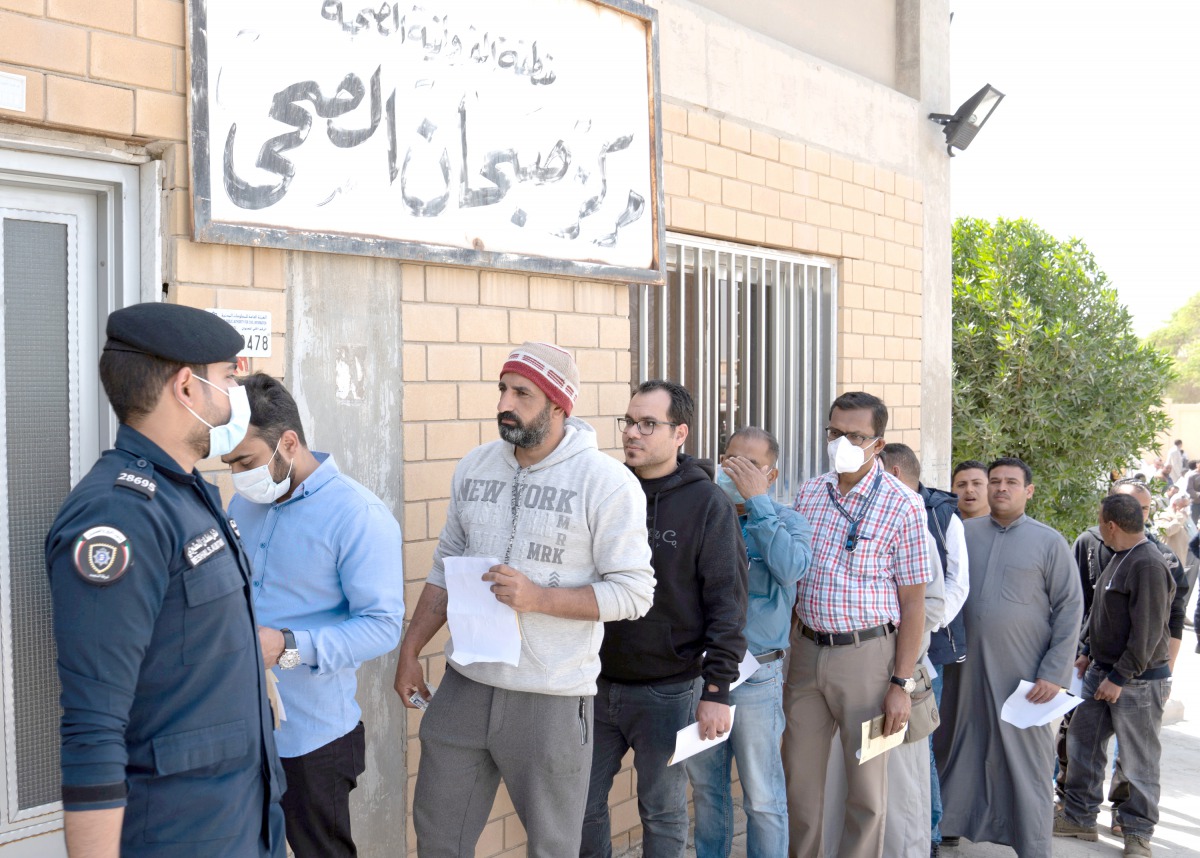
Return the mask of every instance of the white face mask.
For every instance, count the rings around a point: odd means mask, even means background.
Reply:
[[[222,456],[231,452],[246,436],[250,423],[251,410],[245,388],[239,384],[227,390],[218,386],[198,375],[192,375],[195,379],[208,385],[226,395],[231,401],[231,416],[228,422],[215,427],[186,405],[183,406],[196,418],[209,427],[210,449],[207,458]]]
[[[843,436],[828,443],[828,454],[835,471],[839,473],[855,473],[866,463],[866,451],[862,448],[855,445],[847,437]]]
[[[275,450],[266,464],[256,468],[232,474],[233,484],[236,492],[253,503],[266,504],[273,503],[288,492],[291,486],[290,475],[295,461],[290,462],[287,475],[277,483],[273,480],[269,467],[278,452],[278,442]]]

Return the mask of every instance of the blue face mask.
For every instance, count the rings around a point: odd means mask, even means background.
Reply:
[[[718,465],[716,472],[715,483],[730,499],[735,505],[743,505],[745,500],[739,492],[734,483],[722,467]]]
[[[227,396],[231,402],[231,416],[228,422],[219,426],[214,426],[188,407],[184,406],[193,416],[209,427],[210,449],[207,458],[222,456],[232,452],[247,434],[250,423],[251,412],[245,388],[239,384],[227,390],[216,385],[198,375],[193,375],[195,379],[212,387]]]

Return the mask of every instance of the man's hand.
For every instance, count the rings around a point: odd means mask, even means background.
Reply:
[[[263,658],[264,667],[268,669],[276,665],[284,650],[285,642],[281,631],[267,627],[259,626],[258,631]]]
[[[731,724],[730,706],[712,701],[700,700],[696,714],[701,738],[706,740],[722,737],[730,730]]]
[[[726,458],[721,465],[730,478],[740,494],[746,499],[767,493],[769,486],[767,478],[750,459],[738,456]]]
[[[901,731],[908,722],[911,710],[911,697],[899,686],[890,682],[883,703],[883,711],[885,716],[883,733],[886,737]]]
[[[504,564],[499,564],[492,567],[482,576],[483,580],[492,582],[491,590],[496,599],[519,613],[538,612],[543,588],[529,580],[524,574]]]
[[[1094,699],[1101,701],[1115,703],[1121,695],[1122,691],[1122,687],[1105,678],[1100,684],[1094,694]]]
[[[1027,701],[1037,704],[1041,704],[1049,702],[1061,691],[1061,686],[1044,679],[1038,679],[1026,696]]]
[[[1083,678],[1090,664],[1090,658],[1086,655],[1080,655],[1076,660],[1074,664],[1079,678]]]
[[[411,703],[409,699],[415,691],[428,702],[431,696],[428,688],[425,682],[423,672],[416,654],[408,655],[403,648],[398,659],[394,682],[394,689],[400,697],[405,708],[416,709],[420,708]]]

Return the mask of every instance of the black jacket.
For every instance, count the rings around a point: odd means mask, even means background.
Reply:
[[[647,496],[647,522],[656,581],[653,606],[642,619],[607,622],[600,652],[601,675],[610,681],[631,684],[656,684],[704,677],[703,699],[728,704],[729,684],[738,677],[738,666],[748,648],[743,634],[747,607],[747,554],[733,505],[712,480],[713,466],[682,454],[675,471],[661,479],[639,480]]]

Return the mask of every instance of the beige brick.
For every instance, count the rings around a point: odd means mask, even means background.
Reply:
[[[923,247],[923,227],[919,226],[914,226],[913,237],[914,246]]]
[[[904,293],[905,313],[918,318],[922,312],[922,303],[921,296],[915,293]]]
[[[618,380],[616,372],[616,353],[611,350],[600,350],[580,349],[575,355],[581,379],[586,379],[590,382],[613,382]]]
[[[773,217],[766,217],[766,242],[771,245],[782,247],[790,247],[792,243],[792,224],[789,220]]]
[[[912,247],[904,247],[904,266],[912,270],[917,271],[922,270],[923,264],[923,255],[921,249]]]
[[[852,232],[854,227],[853,210],[841,205],[830,205],[830,227],[841,232]]]
[[[736,221],[736,237],[741,241],[760,243],[765,242],[765,218],[760,215],[738,211]]]
[[[402,377],[405,382],[419,382],[427,380],[426,357],[425,346],[406,344],[402,348]]]
[[[818,174],[808,170],[796,169],[793,173],[793,190],[795,193],[814,198],[818,196]]]
[[[82,75],[86,69],[86,33],[82,30],[43,20],[10,13],[0,12],[0,61],[18,65]]]
[[[167,212],[168,234],[177,237],[190,237],[193,233],[192,214],[190,197],[186,190],[172,190],[167,193]]]
[[[508,310],[497,308],[463,307],[458,310],[459,341],[474,343],[508,343]]]
[[[805,167],[807,163],[807,153],[805,145],[797,141],[785,139],[781,139],[780,143],[779,160],[783,163],[795,167]]]
[[[185,189],[189,187],[190,181],[188,147],[180,142],[163,146],[163,154],[165,178],[168,188],[173,189],[180,188]]]
[[[864,337],[861,335],[844,333],[839,336],[838,354],[845,358],[860,358],[864,356],[863,347]]]
[[[864,237],[864,258],[871,262],[883,262],[885,258],[885,245],[883,241],[877,238],[869,237]]]
[[[736,233],[736,212],[731,209],[710,205],[705,205],[705,231],[715,236],[722,237],[734,237]]]
[[[873,237],[875,221],[874,216],[869,213],[856,208],[853,212],[853,230],[856,234],[867,237]]]
[[[720,145],[742,152],[749,153],[751,149],[751,138],[750,129],[740,124],[723,118],[720,123]]]
[[[216,295],[216,308],[260,312],[267,312],[271,314],[271,332],[275,334],[286,334],[288,330],[287,308],[285,294],[277,291],[233,288],[217,288]]]
[[[864,190],[861,186],[851,183],[843,183],[842,190],[842,200],[843,204],[856,209],[864,209]]]
[[[464,305],[479,304],[479,271],[474,269],[452,267],[430,266],[425,271],[425,300],[431,302]]]
[[[523,308],[528,308],[528,276],[507,272],[485,271],[480,273],[480,305]]]
[[[479,424],[474,422],[450,422],[442,423],[426,424],[426,442],[427,458],[431,460],[451,459],[458,460],[480,443]],[[441,494],[442,497],[450,492],[448,483]]]
[[[920,225],[923,221],[923,204],[910,200],[905,200],[904,205],[904,220],[914,225]]]
[[[889,266],[902,266],[904,263],[904,247],[892,241],[888,241],[885,245],[885,260]]]
[[[413,264],[401,264],[401,299],[405,302],[425,302],[425,266]]]
[[[915,277],[914,272],[908,269],[903,268],[899,269],[894,269],[894,284],[897,289],[908,292],[914,291],[915,283]]]
[[[174,53],[174,83],[173,88],[176,93],[185,94],[188,92],[188,74],[186,66],[187,55],[185,51],[177,49]]]
[[[660,143],[662,150],[664,163],[674,163],[674,141],[680,138],[674,134],[664,133],[661,139]]]
[[[72,23],[127,34],[133,34],[134,14],[134,0],[47,0],[47,16]]]
[[[739,152],[737,156],[737,174],[739,179],[760,185],[765,183],[765,170],[766,162],[761,158]]]
[[[780,205],[780,192],[760,185],[753,185],[751,193],[751,209],[756,213],[773,217],[779,215]]]
[[[793,225],[793,246],[798,250],[806,252],[816,252],[818,248],[818,227],[812,224],[804,223],[798,223]]]
[[[824,227],[830,226],[830,204],[826,202],[809,198],[806,201],[805,209],[807,222],[814,225]]]
[[[892,194],[885,195],[884,208],[884,214],[888,217],[894,219],[903,219],[904,213],[904,200],[899,196]]]
[[[894,369],[890,361],[880,359],[874,361],[873,376],[873,380],[877,383],[892,383],[895,379]]]
[[[457,384],[408,383],[404,385],[402,410],[404,421],[441,420],[453,420],[458,417],[457,402]],[[445,497],[446,491],[428,497]],[[417,497],[405,494],[412,500]]]
[[[818,237],[818,252],[832,256],[842,256],[842,250],[841,233],[830,229],[820,229]]]
[[[572,282],[555,278],[537,277],[532,277],[530,281],[529,304],[531,310],[549,310],[569,313],[574,310],[574,292]]]
[[[611,315],[614,311],[614,292],[618,289],[628,288],[624,286],[615,286],[611,283],[592,281],[579,281],[574,284],[574,312],[601,315]]]
[[[675,197],[668,200],[671,204],[668,222],[671,227],[677,229],[699,232],[704,231],[704,216],[705,204],[699,201]]]
[[[904,308],[903,293],[893,289],[885,291],[883,307],[887,312],[895,314],[902,313]]]
[[[705,144],[705,158],[708,171],[724,176],[737,178],[737,154],[734,150],[712,144]]]
[[[913,199],[914,193],[913,179],[902,174],[897,174],[895,180],[895,193],[901,197],[909,200]]]
[[[495,820],[487,824],[476,843],[475,858],[485,858],[496,855],[504,849],[504,829],[502,820]]]
[[[896,355],[892,355],[889,350],[889,357],[896,359],[904,359],[904,354],[902,338],[911,338],[913,335],[914,318],[906,315],[897,315],[894,320],[895,338],[889,340],[889,344],[894,343],[898,343]]]
[[[892,171],[882,168],[875,168],[875,189],[888,194],[895,193],[895,182],[896,174]]]
[[[883,193],[877,190],[871,189],[864,189],[864,202],[863,207],[870,213],[882,215],[884,212],[884,203],[885,197]]]
[[[557,320],[557,335],[556,344],[564,348],[594,348],[598,346],[598,338],[599,332],[598,321],[597,317],[568,314],[561,314]]]
[[[504,843],[506,848],[510,848],[526,842],[525,830],[519,819],[514,813],[504,818]],[[506,858],[510,854],[506,852],[499,858]]]
[[[921,359],[921,341],[913,339],[904,340],[905,357],[907,360],[918,361]]]
[[[406,421],[403,425],[403,437],[404,457],[405,461],[419,461],[425,459],[424,442],[424,425]],[[409,420],[408,414],[403,414],[404,419]],[[405,385],[406,390],[409,385]]]
[[[158,139],[181,140],[186,139],[187,134],[186,119],[186,97],[179,95],[142,90],[138,90],[136,97],[137,112],[135,132],[138,136]]]
[[[895,235],[895,222],[892,218],[880,215],[876,215],[874,232],[876,237],[889,242],[894,241]]]
[[[620,316],[628,316],[630,302],[628,289],[615,291],[614,297],[616,306],[615,309],[616,314]]]
[[[745,182],[725,178],[722,182],[722,193],[721,202],[727,206],[744,209],[750,209],[752,204],[751,186]]]
[[[804,221],[806,218],[806,202],[804,198],[795,194],[785,193],[780,195],[780,207],[779,212],[781,217],[796,221]]]
[[[26,14],[39,16],[43,14],[44,8],[44,0],[0,0],[0,10],[9,10]]]
[[[555,317],[552,313],[540,312],[530,312],[512,311],[509,316],[509,341],[513,343],[520,343],[528,341],[536,341],[555,342]]]
[[[895,319],[896,336],[884,339],[884,357],[889,360],[902,362],[904,353],[902,337],[907,336],[900,329],[900,324],[901,318]],[[904,362],[909,368],[908,372],[911,373],[911,366],[906,362]],[[909,317],[902,317],[906,319]]]
[[[780,140],[777,136],[764,132],[751,130],[751,154],[772,161],[777,161],[779,157]]]
[[[688,134],[690,138],[713,143],[721,143],[721,120],[707,113],[691,109],[688,113]]]
[[[830,175],[830,153],[808,147],[805,167],[811,171],[823,175]]]
[[[852,182],[854,177],[853,168],[853,162],[846,158],[836,155],[832,155],[830,159],[830,172],[833,177],[845,182]]]
[[[25,103],[25,111],[20,111],[5,109],[0,109],[0,117],[14,117],[30,120],[42,120],[45,115],[44,91],[45,87],[45,75],[32,71],[4,65],[0,65],[0,72],[24,77],[26,82]]]
[[[895,225],[895,240],[899,243],[912,246],[914,242],[914,228],[912,224],[904,221],[897,221]]]
[[[688,195],[694,200],[719,204],[721,200],[721,187],[724,180],[719,176],[710,173],[697,170],[689,170]]]
[[[253,279],[253,257],[251,248],[229,245],[201,244],[177,238],[174,243],[175,263],[174,279],[184,282],[228,286],[251,286]]]
[[[793,191],[793,168],[786,165],[768,161],[765,168],[765,181],[766,185],[777,190],[788,192]]]
[[[187,284],[173,283],[169,286],[167,298],[170,302],[201,309],[216,307],[216,291],[213,287],[199,286]]]
[[[842,284],[841,293],[842,306],[848,309],[863,309],[865,305],[865,299],[864,297],[865,287],[858,283],[854,282],[846,282]]]
[[[851,259],[861,259],[864,255],[863,237],[849,233],[843,233],[842,238],[842,252],[843,256]]]
[[[877,263],[875,266],[875,274],[874,281],[876,285],[886,289],[891,289],[895,288],[895,273],[896,269],[890,265]]]
[[[478,346],[460,345],[429,345],[427,349],[427,376],[430,381],[477,381],[481,379],[480,370],[480,352]]]
[[[706,157],[707,145],[701,140],[687,137],[675,136],[672,150],[672,157],[670,161],[680,166],[702,170],[706,168]]]
[[[184,4],[173,0],[136,0],[136,32],[139,37],[180,47],[185,46],[185,27]]]
[[[688,169],[681,166],[664,162],[663,171],[664,192],[668,194],[687,195],[688,191]]]
[[[463,420],[494,420],[498,398],[497,380],[476,383],[458,383],[458,419]],[[488,368],[488,374],[498,376],[501,365]]]
[[[281,250],[272,248],[253,248],[252,259],[253,269],[252,280],[254,287],[260,289],[281,290],[285,289],[285,252]],[[180,192],[181,197],[185,196]]]
[[[455,307],[431,304],[406,304],[402,305],[402,327],[403,337],[406,342],[428,341],[433,342],[457,342],[457,316]]]
[[[597,409],[597,413],[616,416],[624,414],[630,398],[630,385],[625,383],[599,384],[599,401]]]
[[[166,91],[172,91],[174,79],[174,63],[173,48],[140,40],[95,31],[91,37],[90,64],[90,78],[100,79]]]
[[[856,184],[865,188],[874,188],[874,167],[863,163],[855,162],[853,165],[853,182]]]
[[[602,317],[599,321],[599,346],[603,348],[623,350],[628,350],[630,346],[631,335],[629,321],[622,317]]]
[[[684,135],[688,134],[688,112],[685,108],[675,104],[663,103],[661,107],[661,123],[664,131]]]

